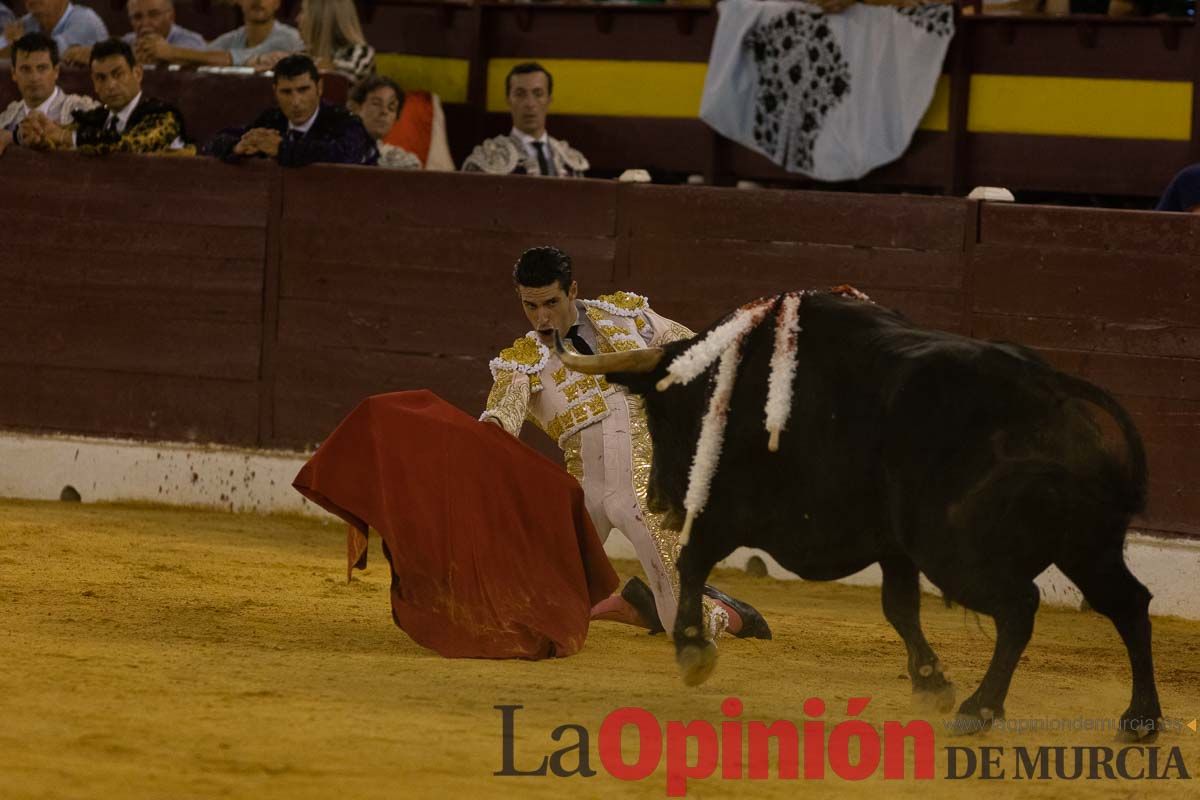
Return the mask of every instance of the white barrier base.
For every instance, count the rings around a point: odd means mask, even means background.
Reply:
[[[237,512],[327,514],[292,489],[291,482],[308,457],[306,453],[252,450],[190,444],[158,443],[48,435],[35,436],[0,432],[0,497],[57,500],[65,486],[75,487],[84,502],[141,501],[217,508]],[[1163,538],[1132,532],[1126,540],[1126,558],[1132,571],[1154,594],[1150,612],[1200,620],[1200,541]],[[1054,566],[1036,579],[1046,603],[1078,607],[1082,600],[1079,590]],[[762,559],[770,576],[782,579],[797,578],[764,552],[741,547],[720,565],[743,569],[753,555]],[[608,538],[604,547],[612,558],[636,559],[633,546],[616,530]],[[879,585],[881,578],[877,564],[841,580],[851,585]],[[924,589],[934,594],[938,591],[922,577]]]

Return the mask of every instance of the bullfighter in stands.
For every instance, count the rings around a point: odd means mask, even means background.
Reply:
[[[553,76],[538,63],[530,62],[514,66],[506,77],[506,94],[512,117],[513,127],[509,134],[491,138],[476,147],[464,162],[462,171],[478,171],[496,174],[520,174],[565,177],[582,177],[589,167],[587,159],[564,141],[549,136],[546,129],[546,116],[552,100]]]

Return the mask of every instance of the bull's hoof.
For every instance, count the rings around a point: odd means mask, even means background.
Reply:
[[[954,736],[961,736],[977,734],[990,729],[993,725],[992,720],[969,714],[959,712],[954,719],[946,724],[947,732]]]
[[[700,643],[689,643],[680,648],[677,653],[677,662],[684,683],[689,686],[698,686],[707,680],[715,668],[717,660],[717,647],[712,641],[704,641]]]
[[[934,712],[942,714],[947,713],[955,707],[956,694],[954,685],[947,682],[941,687],[930,690],[913,690],[913,700],[914,708],[920,712]]]
[[[1126,712],[1120,720],[1120,726],[1115,738],[1117,742],[1131,744],[1148,744],[1153,742],[1157,739],[1158,733],[1163,727],[1164,723],[1162,718],[1135,717]]]

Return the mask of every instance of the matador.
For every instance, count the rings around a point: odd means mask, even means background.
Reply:
[[[646,576],[647,584],[633,577],[621,592],[593,608],[593,618],[640,624],[653,630],[673,631],[678,595],[678,576],[674,565],[680,548],[677,532],[664,526],[662,516],[647,509],[647,494],[653,451],[640,399],[600,376],[583,375],[564,366],[553,348],[555,333],[580,354],[609,353],[651,347],[694,336],[687,328],[652,311],[645,297],[628,292],[617,292],[591,300],[579,298],[568,255],[555,247],[537,247],[524,252],[514,268],[514,280],[524,311],[534,328],[489,363],[494,382],[481,419],[500,425],[516,437],[528,419],[562,448],[566,468],[582,485],[589,514],[602,541],[616,527],[632,543]],[[740,637],[771,638],[770,630],[762,616],[751,606],[709,586],[705,588],[705,623],[709,638],[715,639],[723,630]]]

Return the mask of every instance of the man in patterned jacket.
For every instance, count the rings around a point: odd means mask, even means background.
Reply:
[[[537,62],[529,62],[513,66],[505,80],[506,97],[512,117],[513,126],[509,134],[494,137],[477,146],[463,163],[463,171],[477,171],[495,174],[519,174],[555,177],[582,177],[589,167],[587,159],[564,141],[549,136],[546,127],[547,112],[552,100],[553,76]]]
[[[653,630],[673,630],[678,598],[678,576],[674,565],[680,547],[677,532],[664,527],[662,516],[647,510],[646,496],[653,451],[640,399],[603,379],[575,372],[563,366],[554,350],[555,332],[580,353],[615,352],[654,347],[694,335],[688,329],[652,311],[644,297],[622,291],[593,300],[579,299],[568,255],[552,246],[526,250],[514,268],[514,279],[526,316],[535,328],[490,362],[494,383],[481,419],[499,425],[516,437],[528,418],[562,448],[567,469],[581,482],[590,516],[602,540],[616,527],[631,541],[646,574],[650,588],[634,577],[620,594],[597,605],[592,617],[641,624]],[[755,608],[706,586],[705,618],[709,639],[725,630],[739,637],[771,638],[769,627]]]
[[[194,148],[184,144],[186,136],[182,114],[172,105],[144,95],[142,91],[143,67],[136,63],[131,47],[120,39],[112,38],[96,44],[91,51],[91,75],[95,91],[103,104],[90,110],[73,112],[74,124],[61,126],[43,114],[35,112],[25,119],[19,128],[19,140],[22,145],[45,149],[74,149],[93,154],[116,152],[143,154],[162,154],[174,152],[194,153]]]

